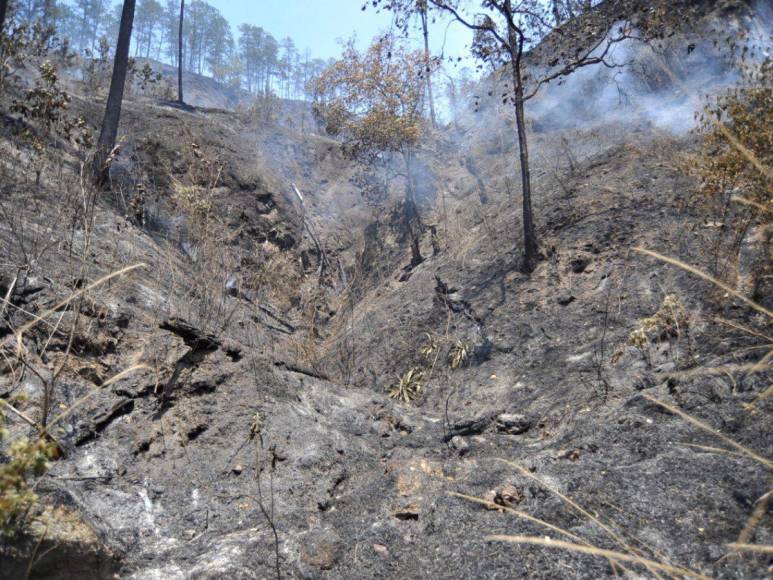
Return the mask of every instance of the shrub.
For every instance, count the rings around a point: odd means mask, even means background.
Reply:
[[[720,96],[705,109],[699,118],[699,130],[703,140],[699,169],[703,191],[710,196],[721,196],[737,192],[747,199],[764,205],[770,203],[773,192],[773,175],[770,169],[773,165],[773,59],[769,56],[763,63],[745,70],[743,82]]]
[[[762,284],[771,271],[770,259],[771,217],[773,209],[773,59],[769,55],[761,63],[744,65],[741,83],[712,101],[699,116],[698,132],[702,140],[701,149],[695,157],[694,168],[701,182],[701,190],[715,205],[716,218],[722,226],[718,232],[712,256],[714,275],[736,284],[747,295],[761,300],[763,292]]]
[[[50,460],[55,456],[56,446],[42,437],[35,441],[24,438],[7,444],[8,433],[4,426],[4,416],[0,404],[0,447],[7,447],[4,453],[7,457],[7,461],[0,465],[0,535],[11,536],[17,533],[25,516],[37,501],[37,496],[33,491],[30,483],[33,478],[42,476],[48,469]]]

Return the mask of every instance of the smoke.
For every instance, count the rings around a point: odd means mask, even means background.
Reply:
[[[766,2],[758,1],[751,13],[738,9],[721,21],[715,18],[693,28],[694,32],[677,33],[656,46],[629,39],[614,46],[606,59],[613,64],[612,68],[599,64],[581,68],[569,76],[544,86],[526,105],[526,115],[534,131],[593,130],[613,126],[621,128],[653,128],[679,135],[685,134],[695,126],[695,114],[713,97],[739,81],[742,75],[730,55],[727,39],[756,49],[752,58],[761,59],[773,50],[770,33],[773,28],[773,8]],[[455,116],[457,124],[466,128],[486,126],[489,132],[497,130],[504,118],[512,117],[511,104],[501,102],[507,91],[502,82],[490,78],[481,82],[473,99],[478,115],[471,115],[459,109]],[[545,68],[534,67],[531,72],[537,77],[547,72]]]
[[[685,39],[662,52],[628,41],[615,47],[610,59],[617,68],[595,65],[581,69],[559,83],[544,87],[527,106],[536,126],[545,129],[592,129],[610,124],[632,126],[651,126],[677,134],[684,134],[694,126],[694,114],[706,97],[738,81],[738,71],[730,66],[708,41]]]

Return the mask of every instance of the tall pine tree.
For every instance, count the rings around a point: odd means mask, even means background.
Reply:
[[[128,67],[130,43],[135,9],[135,0],[124,0],[116,49],[112,77],[104,117],[93,163],[95,181],[100,185],[107,184],[109,176],[109,159],[115,148],[119,122],[121,115],[122,104]]]

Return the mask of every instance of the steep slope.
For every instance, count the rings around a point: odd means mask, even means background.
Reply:
[[[423,155],[426,232],[421,244],[426,261],[408,271],[409,254],[390,206],[374,207],[362,199],[354,178],[358,170],[334,141],[285,122],[277,127],[245,114],[203,109],[187,111],[137,98],[126,105],[121,153],[112,170],[114,194],[92,192],[81,179],[78,151],[61,141],[41,158],[18,137],[27,121],[6,113],[2,137],[3,219],[0,230],[4,295],[2,397],[37,422],[47,393],[64,456],[35,485],[45,507],[25,537],[2,546],[0,578],[36,578],[260,578],[267,577],[600,578],[626,573],[656,576],[657,566],[680,566],[715,577],[762,577],[767,571],[764,557],[725,556],[769,486],[768,468],[657,404],[650,397],[688,413],[763,456],[771,448],[770,401],[759,399],[770,373],[702,374],[701,369],[760,361],[760,340],[736,327],[765,328],[766,320],[692,276],[633,251],[644,246],[704,268],[714,259],[718,230],[684,165],[696,137],[654,122],[650,106],[580,116],[557,88],[543,96],[531,122],[538,224],[544,259],[531,277],[519,273],[519,199],[509,112],[492,101],[435,134]],[[511,546],[486,539],[497,534],[547,536],[654,559],[649,567],[532,546]],[[421,396],[409,404],[388,397],[388,389],[410,370],[424,375]],[[100,103],[78,97],[72,107],[95,124]],[[770,545],[770,520],[762,520],[749,541]],[[684,105],[667,90],[651,93],[663,109]],[[8,421],[13,437],[34,433],[28,423]],[[143,266],[90,288],[103,276],[140,262]],[[46,319],[22,332],[20,357],[15,337],[35,315]],[[592,77],[583,98],[602,101]],[[486,499],[487,506],[453,494]],[[642,327],[646,341],[630,340]],[[29,169],[41,166],[39,184]]]

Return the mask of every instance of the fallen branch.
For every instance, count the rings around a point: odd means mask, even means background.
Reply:
[[[315,246],[317,252],[320,257],[319,272],[319,276],[321,277],[325,269],[330,269],[330,264],[326,254],[312,228],[310,222],[306,218],[306,210],[305,199],[295,184],[293,182],[292,187],[302,206],[302,212],[301,216],[303,228],[307,231]]]

